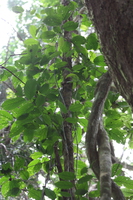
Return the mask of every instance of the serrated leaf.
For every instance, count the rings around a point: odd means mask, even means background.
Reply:
[[[36,200],[40,200],[42,197],[42,191],[38,189],[38,190],[34,188],[30,188],[32,189],[28,189],[28,196]]]
[[[32,99],[36,93],[37,83],[35,79],[29,79],[26,83],[24,87],[25,96],[29,99]]]
[[[61,68],[67,65],[67,62],[63,61],[61,62],[59,62],[54,64],[54,68]]]
[[[82,175],[88,172],[88,168],[87,167],[83,167],[81,170],[81,175]]]
[[[8,112],[4,110],[0,110],[0,119],[7,119],[8,121],[12,121],[13,119],[12,115]]]
[[[88,191],[89,190],[81,189],[77,189],[76,192],[77,195],[85,195]]]
[[[29,27],[29,32],[33,38],[36,38],[36,34],[37,30],[36,26],[32,25]]]
[[[66,121],[70,123],[77,123],[78,121],[78,119],[77,118],[73,118],[69,117],[65,119],[67,120]]]
[[[90,49],[96,50],[98,47],[98,41],[96,37],[96,34],[95,33],[91,33],[87,38],[86,40],[87,40],[86,46],[87,50],[92,50]]]
[[[51,26],[57,26],[61,25],[62,21],[60,17],[57,15],[55,15],[51,16],[53,15],[45,17],[45,19],[43,21],[46,25]]]
[[[74,112],[78,112],[82,109],[83,105],[80,103],[74,103],[76,104],[71,104],[69,108],[70,111]]]
[[[57,187],[61,189],[69,189],[73,187],[73,184],[71,182],[65,181],[58,181],[60,182],[56,182],[55,185]]]
[[[58,50],[63,52],[64,53],[68,52],[70,50],[70,46],[71,46],[69,42],[67,41],[62,37],[60,37],[58,41]]]
[[[66,180],[74,180],[75,178],[75,174],[73,172],[69,172],[65,171],[67,172],[62,172],[58,174],[61,179]]]
[[[78,35],[80,36],[76,36],[72,38],[72,42],[77,45],[78,44],[83,44],[87,41],[86,40],[83,36]]]
[[[42,65],[48,64],[49,60],[50,62],[50,57],[46,55],[44,55],[41,60],[40,63],[41,66],[44,66]]]
[[[101,55],[99,56],[97,56],[94,60],[94,64],[100,66],[104,67],[105,66],[106,66],[104,59],[105,58]]]
[[[39,90],[39,92],[46,95],[48,93],[49,89],[49,84],[44,84],[44,86],[43,84]]]
[[[116,163],[112,165],[112,176],[116,176],[117,174],[117,176],[121,174],[122,172],[122,165],[121,165],[117,163]]]
[[[77,22],[70,21],[66,22],[65,24],[63,24],[62,28],[67,31],[72,31],[77,29],[78,25],[78,23]]]
[[[79,71],[80,69],[84,68],[84,65],[80,64],[76,64],[78,65],[74,65],[72,69],[75,71]]]
[[[20,171],[20,177],[24,180],[28,180],[29,176],[29,172],[25,170],[21,170],[23,171]]]
[[[44,114],[43,116],[43,120],[45,124],[50,125],[51,125],[52,121],[51,123],[51,119],[48,115]]]
[[[131,189],[133,188],[133,180],[132,180],[128,177],[123,176],[119,176],[115,178],[114,181],[115,182],[120,186],[124,185],[126,188]]]
[[[12,110],[17,107],[19,107],[22,103],[26,102],[24,101],[26,100],[20,97],[19,97],[12,99],[8,99],[2,104],[2,108],[6,110]]]
[[[38,95],[36,99],[36,105],[38,106],[42,106],[45,102],[45,97],[41,95]]]
[[[51,39],[55,37],[57,35],[52,31],[46,31],[42,33],[41,36],[42,39]]]
[[[67,192],[60,192],[61,195],[65,197],[71,197],[71,194]]]
[[[93,176],[91,175],[87,175],[83,177],[78,180],[78,184],[83,184],[81,183],[87,182],[92,179]]]
[[[121,189],[125,197],[129,197],[133,196],[133,190],[131,189],[123,188]]]
[[[61,109],[61,112],[66,113],[67,113],[67,108],[66,107],[62,102],[58,101],[59,108]]]
[[[8,193],[9,196],[14,197],[18,196],[20,194],[21,190],[20,191],[19,187],[15,187],[11,189],[10,189]]]
[[[88,120],[86,119],[81,118],[77,120],[79,121],[78,122],[85,128],[86,128],[88,124]]]
[[[17,13],[21,13],[25,10],[20,6],[14,6],[12,9],[13,12]]]
[[[1,191],[2,194],[5,198],[8,191],[9,191],[10,181],[6,181],[2,186]]]
[[[56,199],[56,195],[55,192],[47,188],[45,188],[44,191],[46,196],[51,199],[54,200]]]
[[[24,127],[23,126],[19,126],[19,124],[17,127],[16,123],[14,123],[11,128],[10,135],[10,137],[14,137],[22,133],[24,129]]]

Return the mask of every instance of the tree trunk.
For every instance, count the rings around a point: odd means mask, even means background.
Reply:
[[[85,0],[87,8],[88,8],[89,14],[92,18],[95,28],[98,34],[99,39],[101,43],[103,53],[105,57],[106,62],[109,66],[110,74],[117,88],[120,93],[126,100],[133,109],[133,52],[133,0],[106,0],[108,1],[102,0]]]

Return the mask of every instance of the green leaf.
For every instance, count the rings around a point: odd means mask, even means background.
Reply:
[[[83,105],[80,103],[76,103],[78,102],[75,103],[70,105],[69,110],[73,112],[78,112],[82,109]]]
[[[8,112],[4,110],[0,110],[0,119],[2,120],[6,119],[4,120],[12,121],[13,119],[12,115]]]
[[[119,176],[122,172],[122,165],[121,165],[117,163],[116,163],[112,165],[112,176],[117,176],[115,175]]]
[[[82,130],[80,126],[78,128],[77,126],[76,134],[74,138],[74,144],[79,144],[81,142],[82,134]]]
[[[24,129],[24,127],[20,125],[20,126],[16,124],[16,123],[15,121],[11,128],[10,135],[10,137],[14,137],[22,133]]]
[[[81,175],[82,175],[88,172],[88,168],[87,167],[83,167],[81,170]]]
[[[46,31],[42,33],[41,36],[42,39],[51,39],[55,37],[57,35],[52,31]]]
[[[45,124],[50,125],[52,124],[50,116],[49,116],[45,114],[43,114],[43,120]]]
[[[91,175],[87,175],[83,177],[78,180],[78,184],[83,184],[81,183],[87,182],[91,180],[93,176]]]
[[[15,160],[14,168],[17,172],[20,168],[23,168],[25,161],[25,159],[20,157],[17,157],[16,155]]]
[[[58,62],[54,64],[54,68],[58,68],[56,69],[61,68],[67,65],[67,62],[63,61],[62,62]]]
[[[30,197],[36,200],[40,200],[42,197],[42,191],[38,189],[38,190],[34,188],[30,188],[29,190],[28,188],[28,195],[30,199]]]
[[[14,6],[12,9],[13,12],[17,13],[21,13],[25,10],[20,6]]]
[[[44,191],[46,196],[51,199],[54,200],[56,199],[56,195],[55,192],[47,188],[45,188]]]
[[[77,189],[76,192],[77,195],[85,195],[88,191],[89,190],[81,189]]]
[[[42,85],[39,90],[40,93],[46,95],[49,91],[49,84],[45,83],[47,84]]]
[[[84,44],[85,44],[86,40],[83,36],[77,35],[79,36],[76,36],[72,38],[72,42],[77,45],[77,44],[81,44],[79,45]]]
[[[26,102],[24,101],[26,100],[20,97],[19,97],[12,99],[8,99],[2,104],[2,108],[6,110],[12,110],[17,107],[19,107],[22,103]]]
[[[36,99],[36,105],[38,106],[42,106],[45,102],[45,97],[41,95],[38,95]]]
[[[37,30],[36,26],[32,25],[29,27],[29,32],[33,38],[36,38],[36,34]]]
[[[91,33],[87,38],[86,41],[87,39],[86,47],[88,50],[92,50],[90,49],[96,50],[98,47],[98,41],[96,37],[96,34],[95,33]],[[100,66],[101,66],[101,65],[100,64]]]
[[[101,55],[97,57],[94,59],[94,64],[100,66],[104,67],[105,66],[106,66],[104,59],[105,58]]]
[[[64,180],[74,180],[75,178],[75,174],[73,172],[69,172],[65,171],[67,172],[62,172],[58,174],[60,176],[58,177]]]
[[[35,152],[29,156],[33,159],[36,159],[42,157],[43,153],[39,152]]]
[[[60,37],[58,41],[58,50],[63,52],[64,53],[68,52],[70,49],[70,43],[67,41],[62,37]]]
[[[62,102],[58,101],[58,104],[61,110],[61,112],[66,113],[67,113],[67,108],[66,107]]]
[[[67,197],[71,197],[71,194],[67,192],[60,192],[61,196]]]
[[[41,58],[40,65],[42,66],[46,64],[48,64],[49,60],[50,62],[50,57],[46,55],[43,55],[42,60]]]
[[[8,193],[9,196],[15,197],[19,195],[21,191],[19,188],[20,187],[15,187],[11,189],[10,189]]]
[[[21,107],[17,110],[17,114],[16,117],[19,118],[21,116],[25,115],[26,113],[26,115],[30,113],[34,108],[34,106],[30,103],[32,102],[26,101],[25,101]]]
[[[89,197],[93,197],[91,198],[95,197],[99,197],[100,195],[100,191],[98,190],[93,190],[95,191],[90,191],[89,193]]]
[[[84,56],[88,58],[88,53],[86,49],[87,48],[82,47],[84,46],[79,45],[75,45],[75,51],[76,49],[77,53],[80,53],[84,55]]]
[[[34,125],[31,124],[31,125],[27,124],[27,127],[29,125],[29,128],[25,129],[23,132],[23,136],[24,142],[31,142],[33,140],[34,136],[34,130],[30,129],[30,127],[34,129]]]
[[[119,176],[115,178],[114,181],[115,182],[120,186],[124,185],[126,188],[131,189],[133,188],[133,180],[132,180],[128,177],[123,176]]]
[[[86,119],[81,118],[79,119],[78,120],[78,121],[81,125],[82,126],[85,128],[87,128],[88,122],[88,120]]]
[[[20,177],[24,180],[28,180],[29,176],[29,172],[25,170],[21,170],[23,171],[20,171]]]
[[[84,68],[84,65],[80,64],[76,64],[78,65],[74,65],[72,69],[74,70],[72,71],[78,71],[83,68]]]
[[[62,21],[60,17],[61,16],[56,15],[53,15],[45,17],[45,19],[43,21],[46,25],[51,26],[57,26],[61,25]]]
[[[77,123],[78,121],[78,119],[77,118],[73,118],[69,117],[65,119],[67,120],[66,121],[70,123]]]
[[[6,197],[7,193],[9,190],[10,185],[10,181],[7,181],[2,185],[1,192],[4,197]]]
[[[121,189],[125,197],[131,197],[133,196],[133,190],[131,189],[123,188]],[[132,198],[130,198],[130,199],[131,199]]]
[[[60,182],[56,182],[55,185],[57,187],[61,189],[69,189],[73,187],[73,184],[71,182],[65,181],[58,181]]]
[[[38,41],[32,38],[28,38],[30,39],[26,39],[24,42],[25,45],[30,46],[28,45],[32,46],[30,45],[35,45],[39,43]]]
[[[35,79],[29,79],[26,83],[24,87],[25,96],[29,99],[32,99],[35,95],[36,93],[37,83]]]
[[[64,24],[63,24],[62,28],[67,31],[72,31],[76,29],[77,29],[78,25],[78,23],[77,22],[69,21],[67,22]]]

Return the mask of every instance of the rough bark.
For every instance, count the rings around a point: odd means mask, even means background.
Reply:
[[[133,109],[133,69],[132,65],[133,61],[133,0],[106,0],[108,1],[102,0],[85,0],[87,8],[88,8],[89,14],[92,18],[95,27],[99,37],[101,44],[103,53],[105,57],[106,61],[110,69],[110,73],[117,88],[120,93],[126,100]]]

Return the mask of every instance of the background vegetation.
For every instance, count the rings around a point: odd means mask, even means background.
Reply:
[[[100,182],[97,176],[92,170],[93,163],[89,164],[86,154],[86,150],[91,147],[85,146],[85,136],[87,131],[90,126],[91,115],[96,98],[97,91],[101,91],[97,85],[98,80],[108,71],[94,27],[87,13],[87,9],[82,1],[61,1],[56,0],[38,1],[33,0],[30,10],[23,9],[25,2],[9,0],[7,6],[17,14],[17,21],[13,36],[9,40],[8,47],[4,48],[1,54],[0,76],[1,80],[1,84],[0,135],[0,157],[1,161],[0,166],[0,179],[1,193],[4,199],[33,199],[38,200],[49,199],[68,200],[72,199],[87,200],[95,200],[100,198]],[[125,145],[129,148],[133,148],[133,142],[132,113],[130,108],[126,101],[122,98],[113,84],[112,84],[107,98],[104,105],[103,125],[109,138],[112,156],[112,172],[111,176],[114,183],[120,187],[126,199],[132,199],[133,195],[133,182],[131,174],[128,170],[133,170],[132,164],[130,159],[128,164],[123,162],[115,156],[115,150],[113,146],[117,149],[117,144]],[[99,116],[98,109],[95,115]]]

